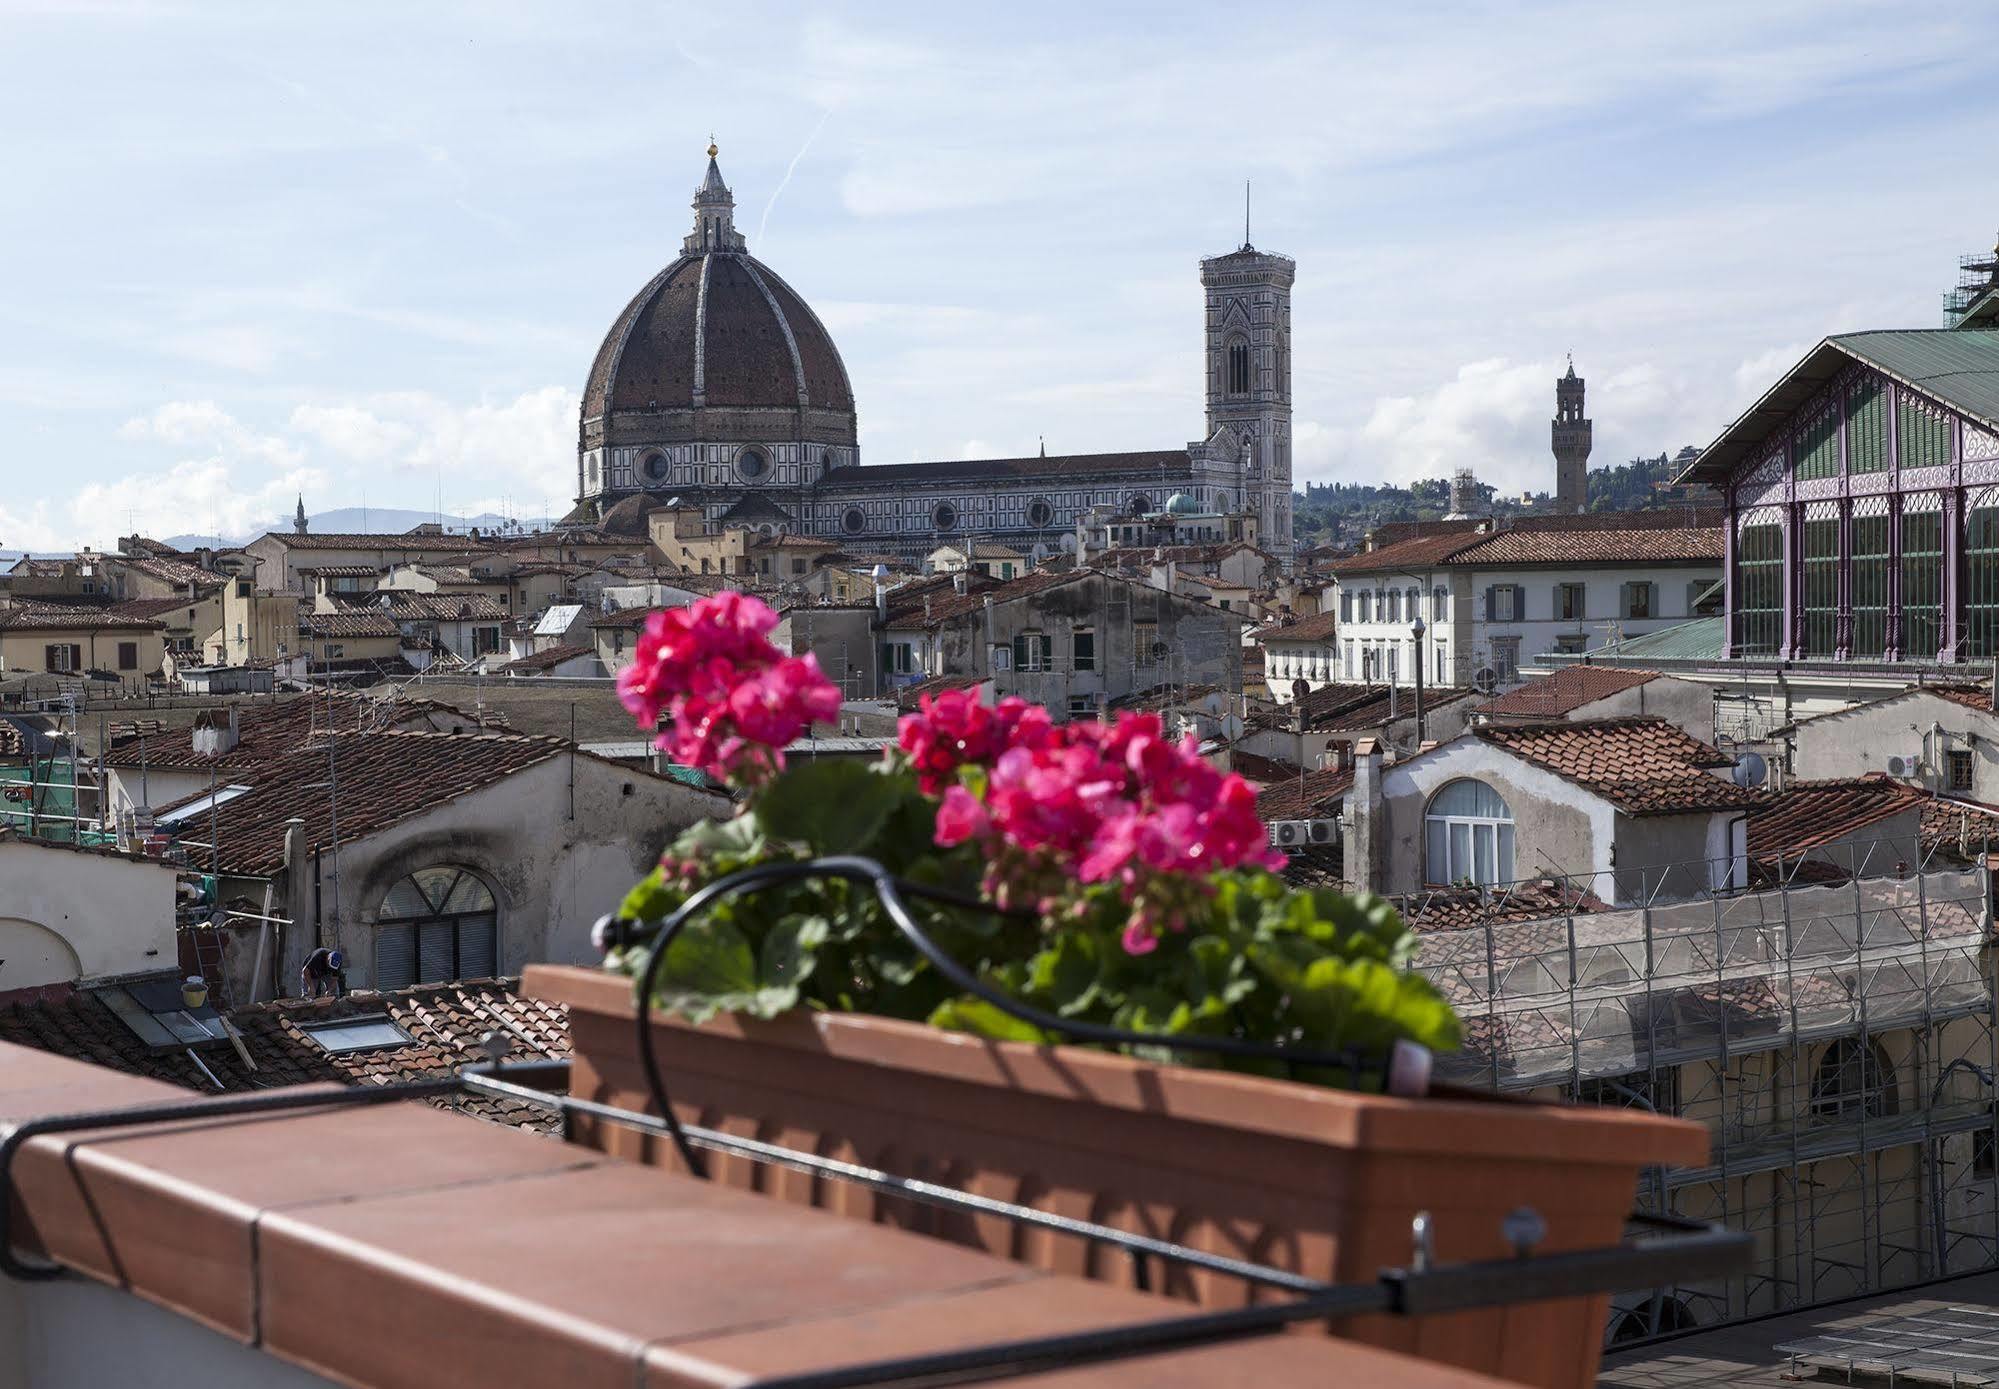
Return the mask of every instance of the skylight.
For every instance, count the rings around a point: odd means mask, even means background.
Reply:
[[[408,1045],[414,1040],[399,1024],[385,1014],[379,1014],[300,1024],[301,1030],[329,1055]]]
[[[249,792],[252,788],[248,786],[231,784],[193,801],[157,815],[154,822],[156,826],[172,825],[207,814],[211,810]]]

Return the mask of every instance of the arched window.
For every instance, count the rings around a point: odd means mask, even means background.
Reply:
[[[1865,1044],[1851,1038],[1838,1038],[1825,1048],[1813,1073],[1810,1096],[1812,1119],[1826,1121],[1881,1118],[1895,1113],[1898,1107],[1894,1072],[1879,1044],[1869,1039]]]
[[[497,904],[491,890],[471,871],[451,865],[421,869],[396,883],[385,896],[377,916],[374,955],[374,987],[388,989],[459,979],[495,977],[498,973]]]
[[[738,456],[736,464],[738,474],[746,481],[756,481],[762,479],[769,471],[769,460],[761,450],[754,448],[747,448]]]
[[[1636,1307],[1620,1311],[1614,1309],[1607,1342],[1612,1345],[1620,1345],[1656,1336],[1693,1329],[1700,1323],[1682,1300],[1666,1296],[1658,1304],[1655,1323],[1653,1306],[1649,1299]]]
[[[1425,882],[1436,884],[1470,882],[1482,885],[1504,884],[1513,881],[1514,821],[1507,803],[1493,787],[1474,779],[1458,779],[1447,784],[1434,796],[1426,813],[1426,845]]]
[[[1250,391],[1250,350],[1247,341],[1239,337],[1231,340],[1226,347],[1226,392],[1231,395],[1247,395]]]
[[[661,482],[666,480],[669,470],[669,461],[665,453],[653,452],[646,455],[641,464],[641,470],[645,479],[654,482]]]

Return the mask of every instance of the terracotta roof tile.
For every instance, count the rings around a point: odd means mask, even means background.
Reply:
[[[1438,887],[1393,898],[1407,925],[1420,932],[1441,932],[1487,925],[1518,925],[1578,914],[1609,910],[1609,905],[1593,894],[1561,880],[1549,878],[1518,882],[1501,889],[1463,886]],[[1566,929],[1538,942],[1516,930],[1511,944],[1517,952],[1567,948]]]
[[[408,730],[336,732],[289,752],[233,769],[230,781],[250,784],[250,791],[222,802],[212,817],[205,811],[186,826],[190,838],[209,843],[212,834],[223,870],[253,876],[266,876],[282,868],[286,819],[303,819],[308,849],[332,844],[333,809],[327,768],[335,766],[339,780],[338,827],[342,842],[355,840],[556,756],[565,746],[560,740],[507,733],[458,734]],[[166,811],[207,797],[205,790],[159,810]],[[206,864],[208,851],[202,848],[195,856]]]
[[[1290,819],[1326,818],[1337,814],[1354,780],[1353,768],[1347,767],[1308,771],[1300,778],[1294,776],[1268,782],[1259,793],[1256,802],[1258,817],[1265,822]]]
[[[487,548],[483,541],[469,536],[419,532],[388,534],[356,533],[318,533],[268,532],[262,539],[275,540],[290,548],[299,550],[328,549],[379,551],[390,553],[436,552],[475,553]]]
[[[164,625],[155,618],[124,615],[110,608],[75,605],[35,605],[0,609],[0,630],[31,631],[157,630]]]
[[[1881,776],[1817,781],[1794,781],[1747,820],[1747,842],[1751,857],[1760,861],[1797,855],[1859,831],[1890,817],[1918,810],[1928,799],[1913,789]]]
[[[1254,634],[1257,641],[1267,644],[1275,643],[1302,642],[1321,643],[1333,639],[1338,628],[1337,613],[1333,611],[1323,611],[1314,615],[1261,628]]]
[[[1415,707],[1414,690],[1405,687],[1391,692],[1388,686],[1330,683],[1310,690],[1303,699],[1280,705],[1266,705],[1253,710],[1247,722],[1252,728],[1291,729],[1302,709],[1305,731],[1322,732],[1358,731],[1385,727],[1392,719],[1413,718]],[[1426,689],[1424,707],[1426,714],[1470,696],[1469,688]]]
[[[1658,718],[1619,718],[1568,723],[1514,726],[1492,725],[1479,728],[1474,735],[1593,792],[1630,814],[1666,814],[1761,806],[1770,798],[1766,792],[1738,787],[1704,770],[1730,765],[1720,751]]]
[[[300,612],[299,629],[312,637],[399,637],[402,629],[391,613],[359,609],[328,612]]]
[[[558,645],[519,658],[497,667],[498,673],[531,672],[551,669],[567,661],[581,657],[594,656],[594,649],[580,646]]]
[[[1491,702],[1486,711],[1497,716],[1528,717],[1556,719],[1585,705],[1648,682],[1657,677],[1659,672],[1592,666],[1573,665],[1562,668],[1552,675],[1535,679]]]
[[[1475,531],[1461,530],[1446,533],[1418,535],[1367,551],[1330,561],[1320,566],[1320,572],[1336,575],[1356,575],[1440,564],[1487,537]]]
[[[1091,571],[1055,573],[1037,570],[1010,580],[995,582],[979,571],[943,576],[894,589],[889,595],[888,627],[938,627],[947,622],[981,611],[988,596],[997,604],[1026,598],[1071,581]],[[966,592],[958,593],[954,582],[961,577],[966,580]]]
[[[1532,531],[1520,528],[1501,532],[1449,556],[1452,566],[1552,565],[1695,561],[1720,563],[1724,552],[1723,530],[1719,527],[1708,528],[1576,531]]]
[[[194,752],[190,730],[185,728],[147,736],[143,741],[136,735],[113,740],[105,757],[111,766],[169,768],[239,767],[291,751],[328,726],[352,730],[377,725],[383,721],[401,722],[444,706],[386,706],[363,695],[321,691],[273,702],[250,699],[237,704],[238,741],[235,747],[213,759]],[[213,712],[227,720],[221,708]]]
[[[1944,849],[1969,856],[1981,856],[1999,849],[1999,807],[1940,796],[1929,796],[1924,798],[1920,832],[1921,844],[1926,853]]]
[[[560,1059],[570,1053],[565,1007],[520,996],[506,980],[476,980],[419,986],[386,993],[360,992],[341,999],[285,999],[239,1008],[228,1014],[257,1067],[248,1071],[231,1046],[204,1048],[200,1059],[229,1092],[317,1082],[370,1085],[440,1076],[484,1057],[478,1045],[486,1033],[498,1031],[509,1039],[511,1060]],[[211,1093],[215,1088],[184,1050],[153,1052],[95,995],[84,989],[60,998],[0,1005],[0,1039]],[[303,1025],[386,1013],[412,1037],[406,1045],[329,1055],[302,1029]],[[559,1127],[550,1111],[521,1102],[465,1097],[450,1103],[486,1118],[548,1131]]]

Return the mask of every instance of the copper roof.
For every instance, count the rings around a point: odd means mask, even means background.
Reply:
[[[1535,679],[1491,702],[1485,711],[1496,716],[1558,718],[1586,705],[1658,678],[1658,672],[1587,665],[1570,665],[1548,676]]]
[[[1633,717],[1538,725],[1490,725],[1479,728],[1474,735],[1593,792],[1631,815],[1681,813],[1761,806],[1768,800],[1767,792],[1739,787],[1704,770],[1731,764],[1716,748],[1692,737],[1663,719]]]

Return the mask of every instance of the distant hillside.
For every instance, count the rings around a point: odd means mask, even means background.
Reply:
[[[308,527],[313,532],[351,534],[398,534],[439,519],[436,512],[393,508],[365,508],[347,507],[309,516]],[[223,548],[245,544],[268,532],[289,532],[293,523],[290,517],[278,518],[245,534],[222,537],[211,535],[187,534],[163,537],[164,542],[184,550],[199,547]],[[443,524],[454,533],[477,528],[482,534],[503,529],[531,530],[552,524],[549,518],[515,518],[511,521],[496,514],[484,513],[470,516],[444,515]]]

